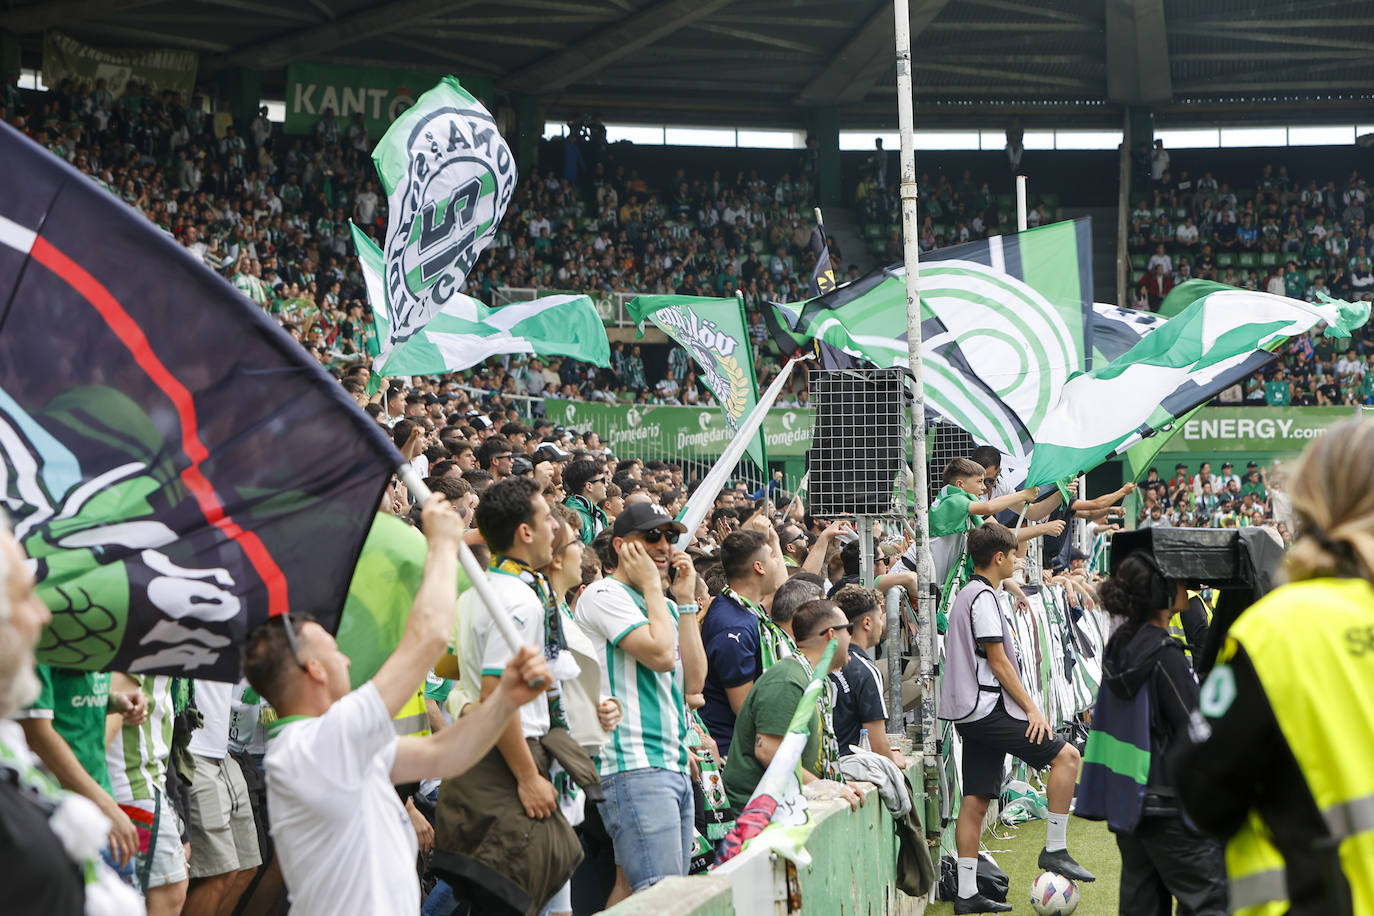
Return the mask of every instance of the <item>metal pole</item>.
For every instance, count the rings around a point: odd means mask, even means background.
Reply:
[[[888,735],[895,735],[903,733],[904,714],[902,695],[902,678],[903,666],[901,651],[893,651],[894,644],[901,645],[905,641],[899,637],[894,641],[893,634],[903,632],[903,623],[901,617],[901,597],[904,589],[894,586],[888,590],[885,596],[886,630],[888,635],[886,649],[887,727]]]
[[[1038,587],[1040,583],[1040,571],[1043,565],[1041,541],[1037,537],[1026,545],[1026,556],[1025,585]],[[1018,233],[1028,230],[1027,195],[1027,177],[1023,175],[1016,175],[1016,200]],[[1017,523],[1018,531],[1025,518],[1029,503],[1023,507]]]
[[[919,639],[923,686],[921,730],[925,793],[938,792],[938,769],[940,765],[935,706],[936,647],[935,620],[936,613],[934,564],[929,545],[928,495],[919,280],[917,189],[913,134],[914,124],[908,0],[894,0],[894,19],[896,76],[900,138],[900,193],[901,206],[910,371],[913,378],[912,420],[912,460],[914,499],[914,525],[917,541],[917,574],[921,593],[918,603]],[[890,650],[900,652],[900,628],[888,636]]]
[[[1018,231],[1026,231],[1028,227],[1027,216],[1027,176],[1018,174],[1015,179],[1016,189],[1017,223]]]

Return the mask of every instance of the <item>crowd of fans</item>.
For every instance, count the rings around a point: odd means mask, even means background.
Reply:
[[[249,125],[237,124],[226,109],[210,114],[199,96],[186,105],[173,93],[148,93],[134,83],[116,100],[100,82],[91,89],[66,81],[46,92],[19,92],[11,80],[5,87],[5,120],[124,199],[273,316],[324,365],[337,367],[374,346],[371,314],[349,232],[350,220],[379,240],[385,231],[388,207],[369,154],[374,142],[360,116],[345,123],[326,110],[311,137],[287,136],[261,112]],[[751,340],[761,357],[768,341],[760,310],[764,302],[804,299],[814,261],[808,205],[814,200],[814,162],[766,181],[757,171],[692,175],[680,168],[663,189],[651,187],[636,169],[617,161],[616,148],[595,140],[595,124],[560,140],[562,169],[532,170],[522,178],[494,242],[469,277],[469,292],[490,303],[499,287],[562,289],[599,293],[638,292],[742,297],[749,315]],[[681,353],[662,371],[647,372],[638,347],[617,346],[609,372],[569,361],[492,360],[463,374],[463,383],[492,392],[691,405],[712,397]],[[832,241],[833,263],[842,256]]]
[[[1253,526],[1274,526],[1285,545],[1291,543],[1293,520],[1280,473],[1271,471],[1251,459],[1241,474],[1229,460],[1221,463],[1219,473],[1214,473],[1210,461],[1200,462],[1194,475],[1186,463],[1177,463],[1173,476],[1165,480],[1153,466],[1139,487],[1140,498],[1136,518],[1136,527],[1239,528]]]

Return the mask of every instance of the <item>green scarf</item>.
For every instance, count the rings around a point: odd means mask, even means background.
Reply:
[[[545,627],[544,654],[550,665],[567,647],[562,628],[562,618],[557,597],[550,582],[546,576],[523,561],[509,556],[493,553],[489,561],[489,569],[497,573],[516,577],[533,590],[543,606]],[[556,680],[547,692],[551,727],[567,729],[568,724],[561,700],[561,689]]]

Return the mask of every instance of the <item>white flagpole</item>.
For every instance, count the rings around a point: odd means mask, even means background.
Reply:
[[[776,400],[796,364],[796,359],[789,359],[749,413],[744,417],[731,442],[714,464],[687,504],[681,520],[686,529],[677,542],[677,549],[684,550],[695,536],[696,530],[714,505],[716,496],[747,449],[768,411]]]
[[[1039,585],[1043,566],[1042,541],[1037,538],[1026,545],[1026,569],[1025,573],[1027,585]],[[1026,175],[1016,175],[1016,199],[1018,232],[1028,231],[1028,222],[1027,199],[1028,183]],[[1029,508],[1027,503],[1021,511],[1016,528],[1018,532]]]
[[[501,605],[491,588],[485,573],[466,543],[460,540],[458,555],[460,563],[470,582],[511,651],[516,654],[522,647],[522,640],[509,619],[500,612]],[[400,467],[396,473],[419,504],[423,504],[432,494],[411,464],[407,462]],[[539,687],[543,684],[531,683],[530,687]]]

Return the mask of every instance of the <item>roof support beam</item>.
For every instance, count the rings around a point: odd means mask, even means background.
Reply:
[[[580,41],[560,52],[553,54],[515,72],[502,82],[511,90],[533,94],[559,91],[604,69],[615,61],[632,54],[727,6],[732,0],[665,0],[623,19],[617,23]]]
[[[61,25],[71,26],[92,18],[112,16],[142,6],[147,6],[160,0],[60,0],[56,2],[31,5],[0,14],[0,28],[18,34],[30,33]]]
[[[1167,29],[1163,0],[1107,0],[1106,15],[1108,96],[1111,100],[1132,104],[1145,104],[1166,101],[1172,97],[1172,88]]]
[[[481,0],[392,0],[328,22],[284,36],[234,50],[223,58],[204,62],[210,66],[235,66],[261,70],[274,69],[294,60],[303,59],[344,46],[357,44],[375,34],[393,31],[414,22],[430,18],[440,13],[451,13],[465,7],[476,5]]]
[[[892,5],[883,1],[840,50],[833,54],[824,69],[804,87],[798,97],[799,102],[806,105],[850,103],[862,100],[880,77],[895,67],[894,25]],[[927,28],[946,5],[947,0],[914,0],[910,9],[912,43]]]

